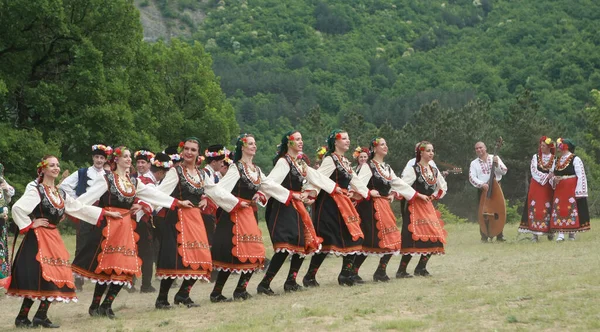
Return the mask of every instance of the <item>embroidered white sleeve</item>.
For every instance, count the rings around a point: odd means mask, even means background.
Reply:
[[[472,185],[477,188],[481,188],[486,182],[479,179],[478,176],[478,167],[479,169],[478,161],[476,158],[475,160],[471,162],[469,170],[469,180]]]
[[[391,192],[395,192],[396,194],[404,197],[407,201],[412,199],[415,196],[416,192],[409,184],[395,174],[393,170],[390,167],[391,183]]]
[[[545,185],[547,182],[549,173],[544,173],[539,171],[537,166],[538,166],[537,160],[539,155],[535,154],[534,154],[531,161],[530,166],[530,171],[533,179],[537,182],[542,185]]]
[[[402,180],[408,184],[410,186],[412,186],[416,180],[416,174],[413,166],[409,166],[407,165],[403,171],[401,176]]]
[[[21,230],[26,228],[33,222],[29,216],[41,201],[40,195],[36,187],[27,191],[20,199],[16,201],[12,208],[12,216],[15,223],[19,228]]]
[[[576,197],[588,197],[587,180],[584,166],[580,158],[576,156],[573,161],[574,166],[577,179],[577,184],[575,194]]]
[[[331,156],[327,156],[325,157],[324,157],[321,164],[317,170],[320,173],[324,176],[328,178],[332,175],[331,174],[335,171],[335,164],[332,157]],[[308,191],[313,191],[314,193],[313,195],[311,192],[311,196],[315,196],[319,193],[321,188],[312,184],[313,183],[309,183],[306,188],[305,190]]]

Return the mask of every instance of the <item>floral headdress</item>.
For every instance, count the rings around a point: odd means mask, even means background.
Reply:
[[[173,161],[169,160],[170,161],[161,161],[157,160],[154,158],[153,157],[150,161],[151,165],[155,166],[160,168],[169,169],[173,166]]]
[[[200,155],[196,160],[196,165],[199,166],[203,163],[206,158],[205,157]]]
[[[207,149],[205,150],[204,155],[205,157],[209,157],[213,158],[226,155],[228,151],[226,148],[224,148],[220,150],[215,152],[211,152]]]
[[[155,155],[153,152],[146,150],[139,150],[134,153],[134,158],[137,160],[141,159],[149,161],[155,157]]]
[[[247,147],[248,145],[248,138],[251,137],[255,137],[251,134],[246,133],[239,135],[236,142],[236,145],[234,157],[234,162],[236,162],[241,159],[242,155],[242,147]]]
[[[369,154],[369,150],[366,148],[358,146],[354,151],[352,155],[354,159],[358,159],[361,153],[365,153]]]
[[[112,154],[113,150],[111,147],[103,144],[96,144],[92,146],[92,154],[94,155],[96,154],[103,155],[106,157],[110,156]]]
[[[177,150],[178,153],[182,153],[185,143],[186,142],[181,141],[178,145]]]
[[[41,174],[42,170],[48,167],[49,165],[49,163],[47,159],[41,159],[38,163],[36,167],[37,167],[37,173],[38,175]]]
[[[575,149],[575,144],[569,139],[559,138],[556,140],[557,146],[558,148],[563,151],[569,151],[572,153],[574,153]]]
[[[318,161],[319,160],[321,160],[326,153],[327,152],[327,148],[326,146],[322,146],[318,148],[317,148],[316,152]]]
[[[124,146],[120,146],[120,147],[115,148],[110,156],[110,160],[111,162],[115,162],[115,159],[119,157],[122,157],[125,150],[128,150],[128,148]]]

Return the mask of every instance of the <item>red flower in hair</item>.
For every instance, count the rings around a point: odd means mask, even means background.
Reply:
[[[121,149],[122,148],[116,148],[114,152],[115,155],[120,156],[122,152]]]
[[[422,144],[419,148],[420,151],[425,151],[425,146],[423,145]]]
[[[335,136],[335,139],[338,140],[342,139],[342,134],[341,133],[337,133]]]

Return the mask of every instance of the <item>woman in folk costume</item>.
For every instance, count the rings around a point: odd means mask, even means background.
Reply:
[[[4,178],[4,167],[0,162],[0,288],[4,287],[10,274],[10,265],[8,253],[9,253],[7,241],[8,235],[8,205],[15,193],[14,188],[8,184]]]
[[[137,242],[139,237],[134,231],[136,227],[136,221],[130,217],[141,209],[141,204],[159,206],[172,209],[176,206],[192,207],[190,201],[179,201],[159,191],[151,186],[147,186],[135,178],[127,176],[132,162],[131,151],[125,147],[121,146],[113,151],[111,161],[113,170],[97,180],[88,191],[77,199],[84,204],[90,204],[99,200],[99,206],[105,210],[115,212],[109,216],[105,211],[105,217],[90,234],[84,246],[74,260],[72,266],[73,272],[96,283],[93,297],[89,312],[91,316],[106,316],[111,319],[116,318],[111,305],[124,284],[130,287],[134,275],[139,277],[141,273],[141,260],[137,255]],[[100,304],[102,296],[106,292],[105,300]]]
[[[414,271],[415,276],[431,276],[425,267],[432,254],[445,254],[444,245],[446,241],[447,233],[444,229],[444,224],[431,201],[441,199],[447,193],[447,185],[444,178],[436,167],[430,165],[430,161],[433,160],[434,154],[433,144],[423,140],[416,150],[416,165],[406,167],[402,174],[402,179],[419,193],[428,196],[429,200],[415,199],[408,201],[402,201],[402,238],[401,251],[402,257],[399,269],[396,275],[397,278],[413,277],[405,271],[413,255],[419,254],[421,257]]]
[[[236,144],[234,163],[219,183],[221,187],[240,199],[240,205],[230,212],[220,208],[217,214],[218,221],[211,250],[214,268],[219,271],[215,285],[210,297],[211,302],[224,302],[230,300],[222,295],[223,287],[232,272],[241,273],[237,286],[234,291],[233,298],[243,300],[250,298],[250,294],[246,291],[247,285],[254,271],[262,267],[265,259],[265,250],[260,230],[250,202],[260,200],[266,204],[265,194],[285,204],[290,204],[292,196],[296,199],[301,199],[300,194],[294,194],[279,184],[266,177],[252,161],[257,149],[254,136],[247,134],[243,134],[238,137]]]
[[[533,155],[530,166],[531,178],[527,198],[518,232],[527,233],[533,233],[532,241],[538,242],[538,235],[548,234],[548,238],[552,239],[550,227],[550,222],[552,209],[553,191],[550,180],[554,176],[555,152],[555,146],[550,137],[542,136],[540,139],[538,153]]]
[[[69,254],[57,228],[57,224],[63,219],[65,213],[94,225],[101,220],[104,215],[116,216],[113,212],[103,212],[101,208],[92,206],[84,206],[55,187],[55,181],[60,172],[59,162],[56,157],[47,154],[38,165],[38,181],[36,186],[31,188],[14,204],[12,214],[15,222],[24,238],[14,258],[12,272],[7,295],[23,297],[23,303],[15,322],[16,327],[41,326],[51,328],[60,327],[51,322],[47,315],[48,308],[52,302],[64,302],[77,301],[73,275],[69,261]],[[28,313],[35,300],[40,300],[39,308],[33,319],[33,324],[28,318]]]
[[[193,302],[189,296],[191,289],[197,280],[209,281],[212,268],[212,259],[207,234],[201,213],[201,209],[207,206],[207,196],[221,208],[230,211],[238,204],[239,200],[228,192],[223,190],[212,181],[207,173],[197,167],[197,161],[199,157],[200,146],[199,139],[192,137],[185,140],[181,154],[183,161],[181,165],[171,168],[159,186],[159,190],[179,200],[189,200],[195,208],[177,209],[167,212],[165,218],[158,227],[161,234],[161,241],[158,259],[156,275],[162,279],[159,294],[155,305],[157,309],[165,309],[170,307],[168,300],[168,291],[176,278],[184,279],[174,299],[174,304],[183,304],[190,308],[200,306]]]
[[[290,131],[283,136],[276,156],[273,161],[274,167],[267,178],[281,185],[295,194],[299,194],[301,200],[294,199],[291,204],[284,204],[272,198],[268,200],[265,216],[271,239],[275,252],[263,279],[257,288],[257,292],[268,295],[275,295],[269,285],[287,258],[288,254],[293,254],[288,275],[284,285],[284,292],[298,291],[302,287],[296,283],[296,277],[305,256],[319,251],[322,239],[316,235],[310,215],[304,205],[313,203],[303,191],[303,185],[307,182],[330,193],[334,191],[337,184],[307,165],[302,156],[303,142],[301,133],[297,131]]]
[[[590,220],[587,199],[588,193],[586,176],[584,166],[580,158],[574,154],[575,146],[571,140],[559,138],[556,142],[559,156],[556,161],[553,174],[555,176],[550,180],[554,190],[552,212],[550,224],[550,228],[552,232],[558,233],[556,241],[564,241],[564,233],[569,233],[569,240],[575,240],[575,232],[582,232],[590,230]]]
[[[366,184],[370,191],[371,200],[363,200],[356,206],[361,219],[361,228],[365,237],[362,244],[362,255],[358,255],[353,262],[356,275],[368,255],[377,255],[381,257],[378,267],[373,276],[374,281],[386,282],[390,280],[386,273],[386,267],[393,254],[399,254],[401,247],[401,233],[396,224],[396,218],[392,211],[390,202],[396,197],[411,200],[417,198],[428,201],[428,196],[417,192],[409,185],[396,175],[391,167],[385,163],[384,159],[388,152],[388,147],[384,138],[379,137],[373,139],[370,144],[370,153],[369,160],[358,170],[358,176],[361,181]]]
[[[353,167],[353,170],[358,173],[358,172],[363,165],[366,164],[369,159],[370,153],[369,149],[366,147],[362,147],[358,146],[354,151],[352,155],[355,162],[356,162],[356,166]]]
[[[320,190],[309,184],[306,189],[312,199],[316,199],[313,209],[313,222],[317,235],[323,238],[321,253],[315,254],[311,260],[309,268],[303,279],[304,286],[309,287],[320,286],[315,277],[318,270],[328,253],[332,253],[343,256],[343,262],[341,271],[338,277],[338,284],[351,286],[355,284],[353,266],[356,253],[360,252],[364,236],[360,226],[360,218],[350,198],[358,200],[363,198],[367,199],[369,190],[363,182],[355,175],[348,160],[343,154],[349,150],[350,140],[347,132],[337,129],[331,132],[327,140],[329,150],[325,155],[318,170],[321,174],[335,182],[337,186],[332,193]]]

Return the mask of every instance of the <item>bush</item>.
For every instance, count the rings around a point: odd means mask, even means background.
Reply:
[[[436,207],[436,208],[441,214],[441,218],[444,222],[445,224],[454,223],[465,223],[468,221],[466,218],[462,218],[452,213],[444,204],[438,203]]]

